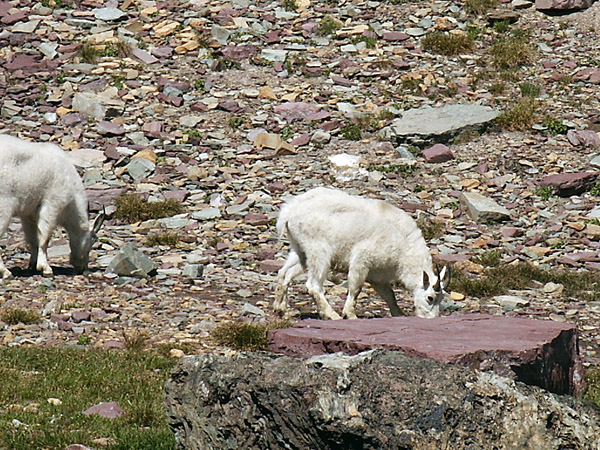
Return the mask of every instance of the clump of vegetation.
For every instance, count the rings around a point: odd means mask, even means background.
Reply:
[[[420,229],[425,240],[429,240],[439,238],[444,234],[445,230],[443,223],[438,222],[424,216],[422,216],[416,221],[417,225]]]
[[[116,210],[113,216],[117,219],[128,223],[132,223],[140,221],[170,217],[183,212],[183,207],[181,203],[172,199],[168,199],[164,201],[149,202],[137,194],[123,194],[115,199],[115,204]]]
[[[98,60],[101,54],[100,49],[95,45],[89,42],[85,42],[79,50],[79,56],[81,60],[85,63],[93,64]]]
[[[497,123],[501,128],[509,130],[527,130],[535,123],[537,116],[537,104],[534,98],[530,97],[525,97],[516,102],[510,109],[500,114],[496,120]]]
[[[362,136],[361,130],[358,124],[354,123],[349,123],[340,130],[341,135],[346,139],[356,141],[361,140]]]
[[[447,56],[457,55],[469,51],[473,48],[473,40],[466,34],[459,34],[447,33],[439,31],[435,31],[427,34],[421,41],[423,49],[431,51],[435,53]]]
[[[219,344],[224,345],[239,350],[246,350],[250,351],[265,350],[268,348],[268,332],[274,329],[287,328],[291,326],[290,321],[276,321],[265,325],[246,322],[230,322],[224,323],[216,327],[211,333],[212,338]]]
[[[504,20],[500,21],[495,21],[493,24],[493,29],[498,33],[506,33],[510,28],[510,24],[511,24],[509,20]]]
[[[122,341],[125,346],[127,350],[133,353],[138,353],[144,350],[148,346],[150,338],[149,334],[144,330],[132,329],[134,330],[125,331],[125,329],[122,333]]]
[[[294,12],[297,11],[298,7],[295,0],[283,0],[283,4],[282,4],[285,10],[288,11]]]
[[[538,188],[535,192],[535,194],[539,196],[542,200],[547,201],[553,194],[553,188],[550,186],[545,186]]]
[[[326,15],[319,23],[317,30],[318,34],[323,36],[330,35],[342,27],[342,23],[335,19],[330,15]]]
[[[395,173],[400,175],[403,177],[407,176],[411,174],[415,171],[415,165],[407,164],[397,164],[375,165],[369,165],[368,170],[371,171],[377,171],[383,173]]]
[[[564,286],[563,295],[568,298],[573,297],[586,300],[596,298],[600,295],[600,280],[594,273],[587,271],[576,272],[562,269],[556,270],[546,270],[527,263],[520,262],[512,264],[502,264],[487,268],[482,275],[472,278],[468,277],[465,273],[459,270],[454,270],[450,286],[451,289],[470,296],[481,297],[487,297],[504,294],[510,290],[521,290],[531,287],[533,281],[544,283],[553,282]]]
[[[148,246],[157,246],[162,245],[172,247],[176,247],[180,241],[180,236],[175,232],[164,232],[166,233],[153,234],[147,237],[144,243]]]
[[[498,0],[467,0],[465,3],[465,8],[468,13],[475,15],[482,15],[486,13],[489,9],[494,7],[498,4]]]
[[[73,3],[64,1],[62,0],[42,0],[40,3],[45,7],[55,9],[72,9],[73,7]]]
[[[514,69],[520,67],[533,61],[537,53],[535,48],[531,43],[527,36],[520,33],[516,33],[508,37],[501,37],[496,42],[489,50],[492,57],[493,64],[496,68],[504,70],[509,69]]]
[[[42,319],[39,313],[35,311],[27,309],[13,308],[3,311],[0,317],[2,321],[9,325],[15,325],[19,323],[26,324],[26,325],[33,324],[41,322]]]
[[[105,44],[96,44],[89,42],[85,42],[79,50],[79,56],[83,62],[91,64],[96,63],[99,58],[104,57],[127,57],[131,55],[132,50],[131,45],[120,39],[117,43],[110,42]]]
[[[50,348],[18,346],[14,347],[0,347],[0,428],[0,448],[15,450],[46,449],[51,450],[62,450],[75,442],[91,448],[103,448],[96,439],[101,437],[112,443],[106,449],[174,450],[176,446],[174,437],[167,424],[162,396],[165,381],[177,359],[162,357],[155,352],[132,352],[89,348],[57,347]],[[108,420],[82,414],[89,407],[105,401],[115,401],[126,411],[123,417]],[[58,401],[49,402],[49,397]]]
[[[539,97],[541,93],[541,89],[540,86],[534,84],[528,83],[523,83],[518,87],[520,87],[521,95],[524,97],[528,97],[535,98]]]
[[[243,126],[246,122],[246,121],[243,117],[237,116],[238,117],[233,117],[228,120],[228,126],[234,130],[238,129]]]
[[[494,83],[494,84],[490,86],[489,90],[491,94],[496,95],[500,95],[505,92],[506,88],[506,83],[502,82],[498,82],[500,83]]]
[[[367,48],[375,48],[377,43],[377,38],[373,36],[370,36],[362,34],[352,38],[351,41],[354,44],[361,43],[359,42],[364,42]]]
[[[588,386],[588,389],[585,395],[585,398],[599,406],[600,406],[600,367],[595,368],[586,370],[585,375],[585,379]]]
[[[473,258],[473,262],[482,265],[486,267],[495,267],[499,265],[501,261],[502,254],[500,250],[494,249],[496,250],[491,250],[483,253],[474,257]]]
[[[600,180],[597,180],[594,186],[590,189],[589,193],[593,196],[599,197],[600,195]]]
[[[568,126],[564,124],[561,120],[551,117],[546,117],[543,122],[543,125],[554,135],[562,134],[566,134],[568,130]]]

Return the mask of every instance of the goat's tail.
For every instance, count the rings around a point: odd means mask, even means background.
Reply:
[[[288,223],[289,217],[288,210],[288,206],[289,205],[285,204],[281,207],[276,225],[277,230],[280,238],[284,238],[288,233]]]

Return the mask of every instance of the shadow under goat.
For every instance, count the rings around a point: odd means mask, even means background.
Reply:
[[[77,171],[64,151],[58,146],[48,143],[33,143],[7,135],[0,135],[0,236],[4,235],[13,217],[19,217],[31,255],[29,267],[51,277],[53,273],[47,259],[47,248],[54,229],[59,225],[67,231],[71,251],[70,262],[80,274],[88,268],[90,250],[96,238],[96,233],[100,228],[105,219],[104,213],[99,214],[91,228],[88,220],[87,201],[83,184]],[[0,275],[4,278],[8,278],[12,275],[0,257]]]
[[[392,287],[393,282],[399,281],[413,293],[415,315],[424,318],[439,317],[440,305],[449,282],[450,273],[448,267],[443,267],[439,274],[435,273],[430,252],[420,230],[413,219],[405,212],[383,201],[350,195],[339,190],[320,187],[311,190],[290,200],[281,209],[276,227],[281,238],[288,236],[290,243],[290,252],[283,267],[279,270],[274,309],[284,314],[288,311],[287,292],[289,285],[298,276],[306,270],[308,292],[315,298],[320,316],[325,319],[341,319],[325,298],[323,284],[331,271],[348,273],[348,293],[341,317],[354,319],[356,300],[366,280],[386,302],[393,317],[401,315]]]

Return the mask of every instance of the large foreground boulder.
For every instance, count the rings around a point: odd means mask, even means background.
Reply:
[[[461,449],[600,449],[600,411],[592,405],[574,398],[554,395],[535,387],[527,386],[489,372],[481,372],[428,360],[411,359],[398,352],[375,350],[354,356],[322,355],[308,360],[262,353],[241,353],[225,355],[206,354],[182,358],[167,383],[165,396],[169,423],[176,436],[179,448],[191,450],[267,450],[271,449],[314,450]]]
[[[340,321],[305,320],[297,323],[291,328],[270,331],[269,348],[272,352],[299,357],[308,357],[320,354],[340,352],[355,354],[361,351],[378,348],[402,351],[412,357],[435,359],[440,362],[456,364],[480,370],[490,370],[500,375],[543,388],[555,393],[581,395],[585,390],[582,365],[579,354],[576,328],[573,324],[539,320],[480,314],[468,314],[426,319],[415,317],[402,317]]]

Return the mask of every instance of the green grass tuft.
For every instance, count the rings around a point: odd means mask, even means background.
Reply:
[[[292,325],[290,321],[276,321],[265,325],[246,322],[229,322],[221,324],[211,332],[211,335],[218,344],[223,345],[239,350],[247,350],[252,351],[265,350],[269,347],[267,342],[268,332],[273,329],[286,328]]]
[[[538,105],[534,98],[530,97],[524,97],[518,101],[509,109],[501,113],[496,120],[496,122],[501,128],[514,131],[517,130],[523,131],[529,129],[536,122],[537,116],[537,109]]]
[[[163,201],[153,202],[149,202],[136,194],[123,194],[115,199],[115,204],[116,210],[113,216],[117,219],[128,223],[132,223],[140,221],[170,217],[183,212],[183,207],[180,202],[170,199]]]
[[[0,317],[1,320],[9,325],[15,325],[19,323],[26,324],[26,325],[33,324],[41,322],[42,319],[39,313],[35,311],[27,309],[11,308],[3,311]]]
[[[592,369],[587,369],[585,375],[586,382],[588,386],[588,389],[585,395],[585,398],[600,407],[600,366]]]
[[[180,238],[177,232],[166,232],[165,233],[153,234],[147,237],[145,241],[145,244],[152,247],[162,245],[172,247],[176,247],[180,241]]]
[[[422,48],[442,55],[449,56],[461,54],[470,51],[473,47],[473,41],[467,34],[454,34],[437,31],[426,34],[421,41]]]
[[[536,48],[531,43],[530,39],[525,36],[519,34],[511,36],[499,38],[496,42],[490,49],[493,65],[498,69],[504,70],[517,68],[532,62],[537,54]]]
[[[511,290],[523,290],[531,287],[533,281],[544,283],[553,282],[564,286],[563,295],[566,299],[576,297],[581,300],[589,300],[597,298],[600,294],[600,280],[596,274],[588,271],[576,271],[560,269],[556,270],[546,270],[527,263],[520,262],[515,264],[502,264],[486,269],[483,274],[474,278],[468,277],[464,272],[454,269],[450,289],[467,295],[481,298],[504,294]]]

